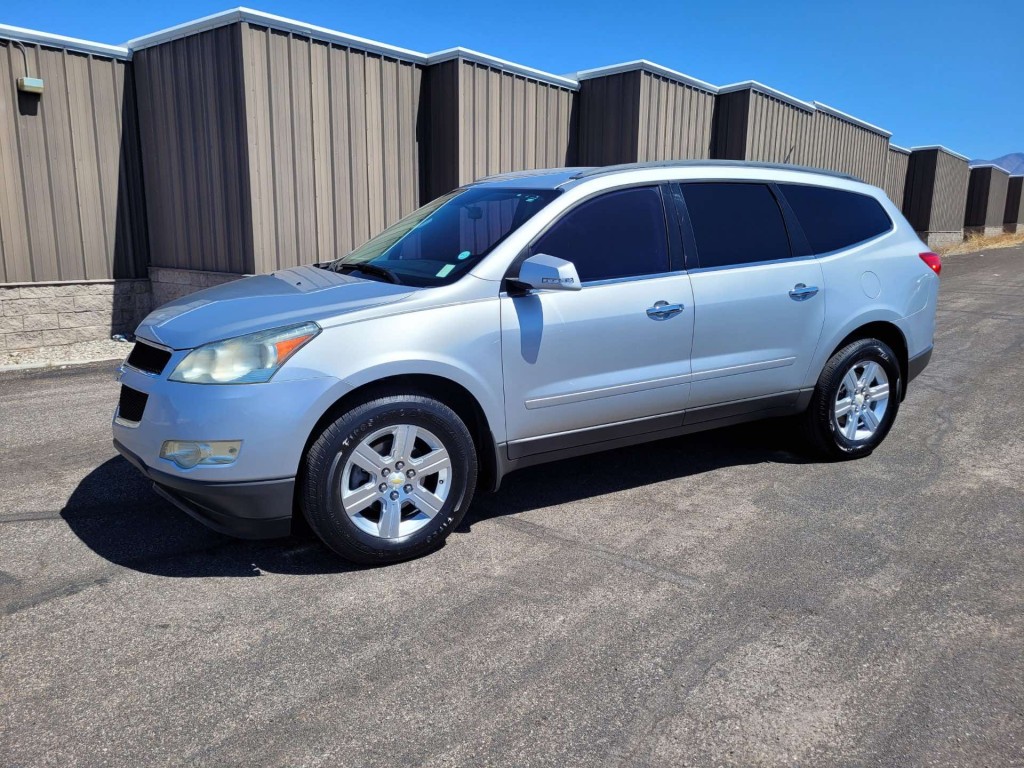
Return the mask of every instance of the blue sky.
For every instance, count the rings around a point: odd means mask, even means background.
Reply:
[[[250,7],[424,52],[460,45],[558,74],[640,58],[645,58],[718,85],[752,78],[806,100],[818,100],[892,131],[894,144],[943,144],[970,157],[987,159],[1024,149],[1024,2],[1020,0],[976,0],[970,3],[936,0],[831,2],[826,0],[779,3],[714,0],[653,3],[592,0],[571,3],[393,0],[359,3],[317,1],[246,0]],[[114,44],[230,7],[231,0],[178,0],[159,4],[124,0],[43,0],[31,3],[5,3],[0,12],[0,22]]]

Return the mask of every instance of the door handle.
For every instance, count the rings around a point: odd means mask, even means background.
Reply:
[[[685,307],[681,304],[670,304],[665,301],[658,301],[651,307],[646,310],[647,315],[653,319],[659,321],[668,319],[681,313]]]
[[[815,286],[808,286],[803,283],[798,283],[789,292],[789,296],[796,301],[803,301],[812,297],[818,293],[819,289]]]

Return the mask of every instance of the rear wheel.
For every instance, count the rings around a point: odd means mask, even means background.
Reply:
[[[867,455],[882,442],[893,424],[899,405],[902,383],[900,369],[895,354],[886,344],[876,339],[863,339],[855,341],[836,352],[822,371],[810,405],[803,417],[805,434],[812,446],[820,452],[835,458],[855,458]]]
[[[399,395],[379,398],[357,406],[326,427],[309,449],[302,489],[303,509],[312,529],[333,550],[346,559],[363,564],[383,564],[420,556],[439,546],[461,520],[471,502],[476,483],[477,463],[475,448],[469,430],[453,410],[436,400],[415,395]]]

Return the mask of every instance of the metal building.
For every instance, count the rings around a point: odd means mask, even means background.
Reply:
[[[890,132],[825,104],[814,101],[815,110],[806,161],[809,166],[851,174],[875,186],[884,187],[887,179]]]
[[[970,167],[970,172],[964,223],[965,232],[989,236],[1002,233],[1005,215],[1009,174],[1004,168],[990,164],[981,164]]]
[[[1017,175],[1009,177],[1008,181],[1006,203],[1004,218],[1004,231],[1011,233],[1024,232],[1024,194],[1022,194],[1022,184],[1024,184],[1024,176]]]
[[[886,175],[885,183],[883,187],[890,199],[898,206],[902,206],[909,162],[910,150],[896,145],[890,144],[888,149]]]
[[[132,72],[126,48],[87,43],[68,44],[40,34],[23,34],[20,41],[0,39],[0,283],[83,280],[145,277],[148,260]],[[40,76],[46,84],[42,95],[16,90],[17,77]]]
[[[813,105],[755,81],[747,81],[719,87],[715,110],[712,157],[720,159],[748,160],[808,165],[813,155],[812,142],[815,109]]]
[[[584,165],[605,165],[629,162],[710,158],[716,87],[704,82],[648,61],[641,60],[612,66],[578,72],[576,76],[580,84],[580,140],[579,162]]]
[[[944,147],[936,145],[911,148],[902,209],[909,222],[930,247],[939,247],[962,241],[969,172],[967,158]]]
[[[576,81],[494,58],[464,48],[456,48],[429,56],[424,97],[427,130],[423,202],[481,177],[510,171],[577,164],[578,112],[578,86]]]

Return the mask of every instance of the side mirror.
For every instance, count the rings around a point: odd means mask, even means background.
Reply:
[[[572,262],[553,256],[545,254],[536,254],[523,261],[518,276],[514,281],[517,287],[524,290],[545,290],[578,291],[582,286],[576,269]]]

